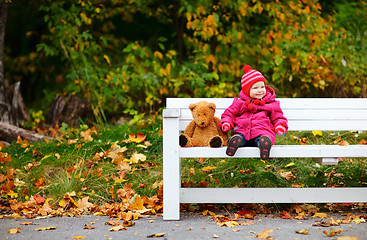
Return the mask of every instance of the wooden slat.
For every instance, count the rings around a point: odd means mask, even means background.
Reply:
[[[328,109],[332,108],[339,109],[362,109],[367,110],[367,98],[277,98],[280,102],[282,108],[305,109],[305,108],[312,109]],[[226,108],[233,102],[233,98],[166,98],[166,108],[179,108],[188,107],[192,103],[196,103],[202,101],[212,102],[216,104],[217,108]]]
[[[181,188],[180,201],[182,203],[327,203],[331,202],[338,203],[366,202],[367,190],[366,186],[359,188]]]
[[[333,120],[335,121],[289,121],[288,123],[289,129],[287,130],[292,131],[366,131],[367,121],[337,121]],[[184,121],[180,121],[180,131],[184,131],[187,125],[189,124],[191,120],[186,120]]]
[[[286,116],[288,120],[308,119],[311,120],[333,120],[337,119],[342,120],[363,120],[367,121],[367,110],[363,111],[355,109],[346,110],[336,109],[331,109],[327,110],[323,109],[296,109],[298,110],[292,109],[283,109],[284,116]],[[181,114],[180,119],[192,119],[192,112],[187,108],[183,108],[185,109],[181,109]],[[217,109],[214,115],[220,118],[223,113],[225,109]]]
[[[367,147],[363,145],[351,145],[347,146],[331,145],[275,145],[271,148],[270,155],[271,158],[288,158],[293,157],[308,158],[336,157],[367,157]],[[179,154],[181,158],[232,158],[226,155],[226,147],[217,148],[201,147],[194,147],[190,148],[180,148],[180,153]],[[259,158],[259,148],[255,147],[244,147],[238,149],[234,157],[233,158]]]

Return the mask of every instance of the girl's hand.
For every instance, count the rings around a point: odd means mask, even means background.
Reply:
[[[277,125],[275,128],[275,132],[280,136],[284,136],[286,132],[286,128],[285,127],[281,125]]]
[[[232,124],[231,124],[227,122],[223,123],[221,127],[222,131],[226,133],[230,131],[232,128]]]

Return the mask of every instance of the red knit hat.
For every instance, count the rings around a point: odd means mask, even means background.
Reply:
[[[243,93],[249,96],[249,92],[252,85],[256,83],[256,82],[263,81],[266,87],[266,81],[263,75],[258,71],[252,69],[251,66],[247,65],[246,64],[243,68],[244,75],[242,76],[241,81],[241,85]]]

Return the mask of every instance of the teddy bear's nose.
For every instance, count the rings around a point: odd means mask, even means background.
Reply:
[[[201,125],[204,125],[205,123],[206,122],[201,122]]]

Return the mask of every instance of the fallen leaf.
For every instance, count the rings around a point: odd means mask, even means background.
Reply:
[[[87,211],[94,206],[94,204],[89,202],[88,203],[89,197],[88,195],[87,197],[85,197],[81,199],[78,200],[77,205],[78,208],[84,210],[82,211]]]
[[[280,213],[282,219],[290,219],[291,217],[291,215],[286,211],[284,211]]]
[[[254,219],[256,215],[257,214],[253,211],[249,210],[242,210],[236,213],[239,214],[241,216],[242,216],[247,219]]]
[[[338,240],[359,240],[359,237],[357,236],[341,236],[336,239]]]
[[[339,142],[338,145],[341,146],[347,146],[350,144],[348,142],[343,140],[344,141]]]
[[[139,143],[143,142],[146,138],[146,137],[147,136],[142,133],[138,133],[135,137],[135,134],[133,133],[129,135],[129,140],[128,138],[127,142],[134,142]]]
[[[322,131],[312,131],[312,134],[315,136],[319,136],[317,135],[322,136]]]
[[[142,162],[146,161],[146,156],[143,154],[137,153],[133,153],[133,154],[129,160],[127,160],[131,163],[139,163],[139,161],[143,161]]]
[[[121,146],[117,145],[117,142],[113,143],[115,144],[112,144],[110,149],[108,150],[108,154],[105,156],[112,159],[112,163],[119,164],[125,157],[123,153],[128,149],[125,147],[119,147]]]
[[[310,228],[306,228],[298,231],[295,231],[296,233],[301,234],[308,235],[309,229]]]
[[[291,162],[285,166],[285,168],[296,165],[293,163],[295,162]]]
[[[71,238],[73,239],[85,239],[85,236],[75,236],[73,237]]]
[[[5,164],[11,161],[11,156],[6,153],[4,153],[0,152],[0,162],[1,164]]]
[[[268,239],[269,236],[272,231],[273,233],[273,229],[266,229],[264,230],[260,233],[256,235],[257,239]]]
[[[93,141],[93,138],[91,137],[92,133],[96,133],[96,131],[92,129],[88,129],[85,131],[80,132],[80,134],[84,141],[85,142],[87,143]]]
[[[209,215],[208,214],[212,216],[213,216],[217,215],[213,212],[208,210],[205,210],[201,213],[205,216]]]
[[[84,224],[86,225],[82,228],[85,229],[95,229],[95,227],[87,224]]]
[[[355,217],[357,218],[355,218],[351,221],[357,224],[362,223],[366,223],[366,220],[363,218]]]
[[[336,230],[332,228],[331,227],[329,235],[325,229],[323,232],[324,234],[329,237],[332,237],[342,232],[343,231],[342,229],[338,229]]]
[[[239,226],[239,223],[236,221],[226,221],[222,222],[217,222],[218,225],[222,227],[224,226],[232,228],[232,227]]]
[[[117,226],[121,225],[121,222],[118,220],[114,221],[116,220],[111,220],[107,222],[106,221],[105,225]]]
[[[239,221],[239,225],[243,226],[247,226],[254,225],[257,224],[251,221]]]
[[[319,212],[315,213],[312,217],[317,218],[327,218],[327,213],[320,213]]]
[[[55,230],[56,228],[56,226],[50,226],[48,227],[44,227],[33,229],[36,231],[40,231],[51,230]]]
[[[15,234],[19,232],[20,232],[21,228],[14,228],[7,231],[9,234]]]
[[[33,222],[22,222],[21,225],[33,225]]]
[[[45,216],[49,214],[49,212],[50,214],[52,210],[48,202],[45,202],[42,207],[43,208],[39,209],[39,213],[40,212],[42,216]]]
[[[291,171],[285,172],[286,171],[282,171],[279,173],[281,177],[285,178],[287,180],[291,180],[295,178],[295,177]]]
[[[160,237],[164,237],[166,233],[155,233],[157,234],[148,235],[147,238],[153,238]]]
[[[109,229],[109,231],[123,231],[128,230],[122,225],[117,225],[119,226],[115,226]]]
[[[214,167],[208,166],[206,167],[204,167],[200,170],[203,172],[207,174],[211,172],[213,170],[217,168],[217,167],[212,166]]]

